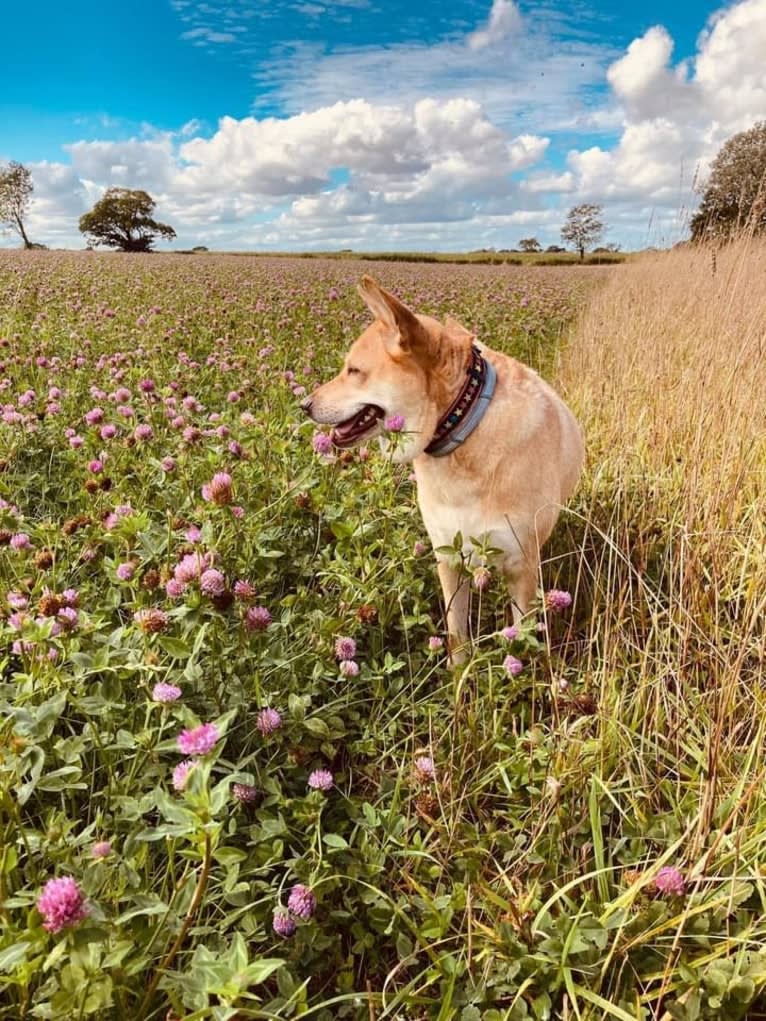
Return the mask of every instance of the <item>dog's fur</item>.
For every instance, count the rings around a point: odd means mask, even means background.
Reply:
[[[512,358],[478,343],[468,331],[449,317],[443,324],[428,316],[415,314],[371,278],[364,276],[358,290],[376,319],[352,345],[340,374],[315,390],[303,407],[317,423],[335,424],[346,422],[367,405],[374,405],[387,416],[403,415],[405,426],[392,457],[397,461],[413,460],[420,510],[433,547],[451,545],[457,532],[462,534],[467,557],[475,552],[471,539],[478,539],[503,552],[496,558],[509,587],[515,622],[528,611],[537,589],[541,547],[551,534],[563,502],[571,495],[578,480],[584,458],[583,435],[571,411],[538,374]],[[445,457],[424,454],[438,423],[462,387],[473,343],[497,370],[496,390],[483,419],[463,444]],[[450,652],[454,662],[462,661],[469,636],[469,587],[463,574],[445,557],[436,554],[447,613]],[[358,441],[365,440],[379,431],[379,419]]]

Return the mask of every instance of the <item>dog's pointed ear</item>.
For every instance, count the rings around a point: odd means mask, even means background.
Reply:
[[[392,354],[397,350],[401,352],[409,352],[423,339],[423,329],[415,314],[403,303],[380,286],[372,277],[364,275],[358,286],[358,292],[374,316],[392,329],[397,331],[398,336],[387,344]]]

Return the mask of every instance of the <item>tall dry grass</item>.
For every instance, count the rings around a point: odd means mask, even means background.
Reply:
[[[598,753],[594,766],[607,797],[619,806],[623,825],[601,835],[603,865],[619,868],[619,854],[610,859],[609,847],[632,831],[660,840],[669,860],[701,887],[733,891],[739,880],[753,880],[761,890],[761,863],[766,861],[766,822],[762,794],[766,776],[766,696],[763,689],[766,656],[766,242],[747,239],[723,249],[686,248],[648,256],[620,268],[589,303],[561,359],[560,384],[581,419],[587,437],[588,465],[579,503],[553,556],[576,578],[580,605],[589,608],[572,633],[573,663],[600,703]],[[685,940],[685,917],[651,936],[664,946],[662,967],[652,983],[644,974],[644,1007],[653,1003],[657,1018]],[[730,942],[724,925],[717,951],[723,958],[747,945],[754,950],[764,933]],[[570,751],[562,756],[561,769],[583,768]],[[578,550],[567,561],[566,542]]]

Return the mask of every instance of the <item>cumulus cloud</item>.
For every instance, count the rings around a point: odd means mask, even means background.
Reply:
[[[663,26],[655,26],[630,44],[625,55],[611,65],[606,77],[621,108],[623,121],[619,142],[611,149],[598,146],[569,153],[568,164],[576,180],[576,190],[581,196],[607,202],[641,202],[678,209],[693,198],[690,187],[695,176],[702,174],[726,138],[760,120],[766,110],[766,74],[763,67],[766,50],[766,0],[747,0],[715,14],[700,36],[695,58],[672,65],[673,41]]]
[[[255,216],[272,215],[283,227],[339,231],[370,223],[391,227],[398,224],[470,222],[493,200],[504,204],[510,214],[517,208],[521,193],[512,177],[543,160],[549,139],[527,133],[512,137],[492,123],[475,100],[459,98],[442,101],[428,97],[408,107],[374,104],[358,99],[286,118],[222,118],[212,137],[190,137],[188,123],[177,133],[115,141],[79,141],[66,146],[72,165],[66,168],[66,184],[76,196],[77,215],[109,186],[144,188],[158,201],[158,216],[174,225],[183,244],[184,230],[200,239],[208,229],[217,234],[225,224],[235,225]],[[45,164],[32,165],[35,185],[52,195],[54,175]],[[333,184],[339,171],[344,183]]]
[[[412,107],[376,106],[359,99],[287,118],[222,118],[217,132],[209,139],[194,139],[181,145],[180,156],[186,165],[177,174],[176,186],[193,194],[224,188],[251,195],[288,196],[316,193],[329,184],[332,169],[345,168],[363,188],[378,192],[395,191],[410,198],[439,186],[448,193],[486,181],[502,182],[509,174],[537,162],[543,156],[548,140],[527,134],[511,139],[485,117],[479,104],[469,99],[422,99]]]
[[[604,203],[607,220],[625,245],[645,243],[644,224],[659,222],[671,241],[682,235],[675,214],[691,200],[691,181],[698,166],[704,168],[730,134],[748,127],[766,112],[766,0],[742,0],[714,16],[700,34],[696,55],[681,62],[673,62],[673,40],[663,26],[654,26],[608,61],[602,46],[590,62],[579,45],[544,60],[546,36],[536,36],[531,14],[522,23],[511,0],[495,0],[486,23],[473,33],[431,47],[413,45],[336,55],[311,64],[317,102],[314,107],[279,116],[223,117],[210,135],[200,123],[190,120],[175,133],[150,131],[124,141],[78,140],[66,147],[70,162],[31,164],[35,191],[31,217],[35,239],[54,243],[78,243],[77,218],[110,184],[147,189],[158,201],[157,217],[178,230],[179,244],[208,243],[220,247],[511,247],[519,230],[536,233],[546,243],[556,240],[566,207],[582,200]],[[432,86],[430,98],[409,97],[423,73]],[[577,145],[577,132],[595,134],[600,144]],[[536,37],[544,46],[533,61],[529,49]],[[346,98],[322,101],[354,87],[359,91]],[[593,94],[592,79],[599,72],[602,91]],[[546,84],[536,93],[543,64]],[[574,146],[562,136],[575,132]],[[391,94],[380,97],[381,81]],[[517,105],[527,106],[526,115],[517,114]]]
[[[467,41],[471,50],[479,50],[500,42],[520,29],[522,22],[521,14],[513,0],[493,0],[489,17],[486,26],[470,34]]]

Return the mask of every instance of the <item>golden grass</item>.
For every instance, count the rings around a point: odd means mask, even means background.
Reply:
[[[580,545],[578,584],[592,610],[584,629],[586,673],[600,694],[605,726],[622,735],[611,743],[630,775],[641,778],[647,796],[665,787],[663,801],[674,800],[667,783],[697,787],[699,806],[693,833],[684,851],[692,866],[726,813],[727,798],[750,780],[766,771],[763,749],[751,745],[766,727],[764,614],[766,602],[766,242],[743,241],[720,251],[686,248],[646,257],[620,268],[588,305],[563,356],[561,382],[586,431],[589,464],[572,530]]]
[[[590,301],[563,352],[558,382],[587,433],[588,464],[578,500],[552,551],[565,583],[575,582],[578,606],[588,608],[573,625],[571,650],[561,668],[596,695],[600,711],[592,742],[565,731],[557,766],[559,778],[577,787],[592,778],[604,800],[619,808],[620,824],[593,831],[598,863],[620,875],[618,841],[632,838],[636,849],[646,845],[646,866],[679,865],[706,902],[720,895],[734,899],[737,881],[750,880],[760,890],[766,853],[766,806],[761,795],[766,778],[766,317],[766,242],[747,239],[720,251],[688,247],[639,259],[615,271]],[[638,941],[664,946],[664,964],[656,974],[637,976],[637,994],[653,1018],[666,1017],[662,1003],[675,986],[674,967],[681,953],[696,956],[684,933],[690,919],[685,912]],[[757,951],[764,937],[763,926],[755,926],[736,946]],[[640,885],[612,903],[638,904]],[[715,957],[731,953],[724,924]],[[618,961],[629,948],[616,937],[612,950]]]

